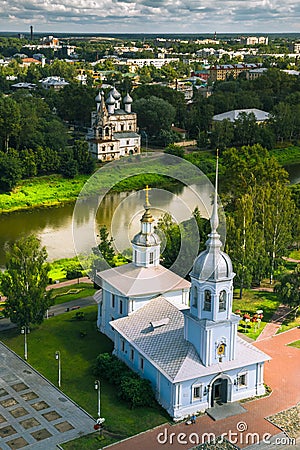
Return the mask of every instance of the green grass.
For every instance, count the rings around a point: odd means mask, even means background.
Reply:
[[[291,313],[284,321],[277,333],[279,333],[290,330],[291,329],[300,326],[300,313],[298,310],[298,314],[296,318],[294,313]]]
[[[53,288],[53,292],[54,302],[55,305],[86,297],[95,295],[96,290],[91,283],[76,283],[75,285],[58,288]]]
[[[90,434],[64,444],[60,446],[66,450],[98,450],[119,440],[110,436],[108,436],[104,433],[101,437],[98,431],[94,433]]]
[[[67,269],[71,267],[69,266],[74,266],[77,262],[79,265],[79,261],[77,256],[76,256],[72,258],[63,258],[49,263],[50,267],[50,272],[49,270],[48,277],[51,278],[54,282],[55,280],[59,280],[61,281],[66,279],[66,277]]]
[[[298,146],[288,146],[288,147],[272,149],[270,152],[271,155],[275,157],[280,164],[283,165],[295,164],[300,162],[300,147]]]
[[[253,339],[257,339],[257,338],[263,330],[265,326],[271,319],[273,315],[277,309],[280,303],[275,293],[269,292],[262,292],[250,290],[244,290],[242,299],[237,298],[239,292],[235,291],[234,293],[233,306],[233,312],[240,310],[242,314],[248,313],[252,316],[256,311],[260,309],[264,311],[262,320],[259,327],[255,328],[255,324],[251,322],[247,324],[247,328],[245,329],[243,320],[239,326],[238,331],[244,333],[249,337]]]
[[[294,250],[290,252],[289,257],[296,260],[300,260],[300,250]]]
[[[54,355],[58,349],[61,353],[62,375],[62,391],[93,416],[97,417],[97,399],[94,387],[95,378],[92,372],[92,367],[96,357],[100,353],[113,351],[113,343],[105,336],[99,333],[96,328],[96,322],[97,306],[84,307],[85,321],[75,321],[75,311],[68,314],[60,315],[43,322],[40,326],[32,328],[31,332],[28,338],[28,362],[53,383],[57,385],[57,366]],[[115,387],[101,379],[101,416],[106,417],[105,428],[109,431],[116,434],[121,438],[135,434],[166,422],[170,419],[166,412],[158,406],[154,408],[139,408],[131,410],[128,404],[118,398]],[[14,329],[1,334],[2,341],[23,358],[23,337]],[[79,337],[82,331],[86,333],[85,337]]]
[[[293,342],[287,345],[300,349],[300,340]]]

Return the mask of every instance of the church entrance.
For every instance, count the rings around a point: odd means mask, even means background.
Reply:
[[[211,403],[211,407],[214,407],[216,403],[217,404],[222,405],[220,404],[227,403],[228,389],[228,380],[219,378],[214,382],[212,386]]]

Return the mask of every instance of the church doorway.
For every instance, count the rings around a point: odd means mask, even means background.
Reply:
[[[216,403],[217,404],[222,405],[220,404],[227,403],[228,393],[228,379],[223,378],[219,378],[214,382],[212,386],[211,401],[211,407],[214,407]]]

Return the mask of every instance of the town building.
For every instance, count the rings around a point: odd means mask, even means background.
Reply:
[[[42,87],[43,88],[47,90],[52,89],[57,91],[63,88],[69,84],[65,79],[57,76],[49,76],[51,77],[47,77],[41,80],[39,80],[39,84],[40,82]]]
[[[97,327],[114,341],[114,354],[140,375],[150,381],[158,401],[168,412],[174,420],[180,420],[190,415],[227,403],[264,394],[263,374],[264,362],[271,358],[237,335],[240,316],[232,312],[234,274],[229,256],[221,250],[222,246],[218,232],[217,175],[213,209],[211,220],[211,232],[208,237],[206,248],[195,260],[190,274],[191,284],[159,264],[160,240],[153,230],[154,220],[151,213],[147,187],[146,194],[145,211],[141,219],[141,230],[132,240],[133,262],[120,267],[108,269],[97,274],[96,281],[103,289],[95,294],[95,299],[98,303]]]
[[[270,118],[270,114],[267,112],[255,108],[252,108],[248,109],[243,109],[233,110],[219,114],[213,116],[212,120],[214,121],[212,122],[219,122],[224,120],[228,120],[233,123],[234,122],[240,118],[240,117],[243,113],[248,115],[252,113],[255,117],[256,121],[258,124],[266,122]]]
[[[242,63],[238,64],[233,64],[215,65],[210,67],[209,71],[210,75],[209,77],[210,81],[215,82],[213,81],[225,80],[229,77],[232,76],[233,78],[237,78],[240,73],[258,68],[261,65],[253,64],[247,64]]]
[[[89,151],[97,160],[104,161],[114,160],[124,156],[140,154],[141,138],[137,131],[137,114],[131,111],[131,107],[133,100],[128,93],[123,99],[123,103],[124,109],[121,108],[121,95],[114,87],[109,93],[107,99],[105,100],[104,92],[98,94],[95,99],[97,106],[96,111],[93,111],[91,117],[91,127],[88,132],[86,138],[89,145]]]

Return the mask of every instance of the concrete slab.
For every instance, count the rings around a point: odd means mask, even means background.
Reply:
[[[22,449],[22,448],[38,450],[52,450],[57,449],[57,445],[93,432],[94,419],[22,359],[0,342],[0,424],[1,450]]]
[[[220,405],[218,404],[215,406],[206,410],[206,412],[214,421],[225,419],[225,418],[237,415],[244,413],[248,412],[247,411],[240,403],[236,402],[231,402],[233,403],[225,403]]]

